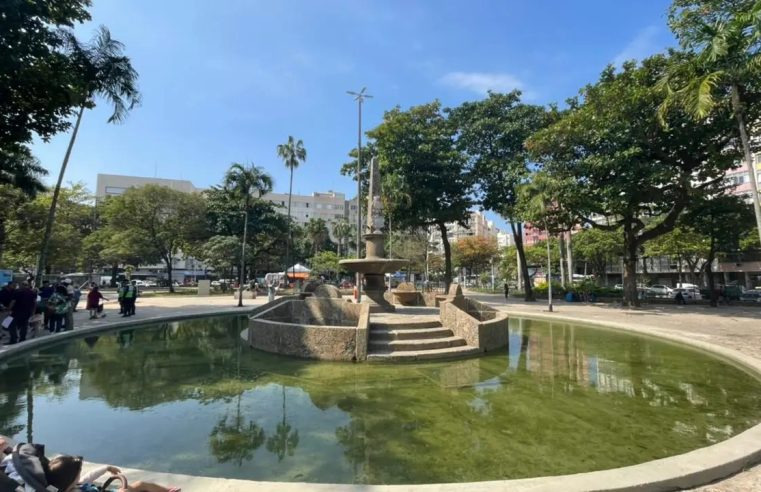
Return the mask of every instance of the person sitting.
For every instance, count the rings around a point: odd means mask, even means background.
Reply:
[[[108,299],[103,296],[98,287],[96,283],[92,283],[91,288],[87,296],[87,308],[89,311],[90,315],[89,319],[96,319],[100,316],[97,314],[101,311],[100,306],[100,300],[102,299],[107,301]],[[106,317],[103,313],[101,317]]]
[[[47,465],[46,477],[49,485],[56,487],[59,492],[99,492],[101,489],[93,483],[104,474],[109,473],[114,476],[121,474],[121,469],[110,465],[99,467],[85,475],[81,475],[83,460],[80,456],[62,455],[51,459]],[[118,492],[180,492],[180,488],[169,488],[147,482],[137,481],[125,487],[120,488]]]

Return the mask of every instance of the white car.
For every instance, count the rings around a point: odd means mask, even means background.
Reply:
[[[647,288],[646,293],[648,296],[657,297],[664,297],[668,298],[673,296],[673,289],[667,286],[663,285],[654,285]]]

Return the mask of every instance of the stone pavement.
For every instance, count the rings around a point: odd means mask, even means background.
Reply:
[[[255,299],[243,299],[244,308],[237,307],[237,300],[231,296],[218,296],[200,297],[188,295],[172,296],[162,296],[138,298],[134,316],[126,318],[118,314],[119,306],[111,292],[104,292],[104,296],[113,300],[104,303],[104,311],[106,317],[93,320],[89,320],[89,311],[82,308],[86,304],[81,301],[77,312],[73,313],[75,330],[87,327],[106,325],[128,321],[147,321],[158,320],[162,318],[185,315],[236,312],[244,313],[251,308],[267,303],[267,296],[260,296]],[[49,336],[48,332],[44,331],[37,336]],[[0,351],[4,350],[0,345]]]
[[[507,303],[502,295],[482,294],[466,292],[466,295],[508,312],[546,315],[583,320],[591,320],[602,323],[610,322],[651,326],[653,334],[664,333],[675,333],[736,350],[751,357],[761,359],[761,306],[721,306],[716,308],[700,305],[649,305],[636,309],[623,309],[614,305],[555,302],[554,313],[547,312],[547,301],[527,303],[521,300],[512,298]],[[761,464],[720,482],[694,489],[697,492],[741,492],[761,491]]]

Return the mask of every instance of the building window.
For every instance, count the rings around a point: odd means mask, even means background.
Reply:
[[[309,204],[310,205],[307,201],[305,204],[306,209],[307,208],[309,208]]]
[[[127,188],[122,187],[118,187],[106,186],[105,189],[105,194],[108,195],[120,195],[124,193],[127,189]]]

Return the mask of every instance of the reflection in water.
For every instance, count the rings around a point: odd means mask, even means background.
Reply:
[[[299,441],[298,430],[292,430],[291,425],[287,423],[286,416],[286,399],[285,386],[282,386],[283,401],[282,412],[282,421],[277,424],[275,434],[271,436],[267,439],[266,448],[277,456],[279,463],[286,455],[293,456],[296,447]]]
[[[360,483],[410,483],[483,480],[569,473],[626,465],[676,454],[725,439],[755,424],[761,417],[761,383],[743,371],[694,351],[620,333],[565,324],[511,320],[508,347],[476,359],[440,363],[389,365],[318,363],[260,353],[243,346],[238,336],[246,318],[227,317],[157,325],[151,329],[122,331],[58,345],[11,361],[0,370],[0,432],[23,440],[33,436],[53,451],[81,454],[90,460],[171,472],[265,480]],[[107,441],[113,428],[121,428],[129,438],[116,448]]]

